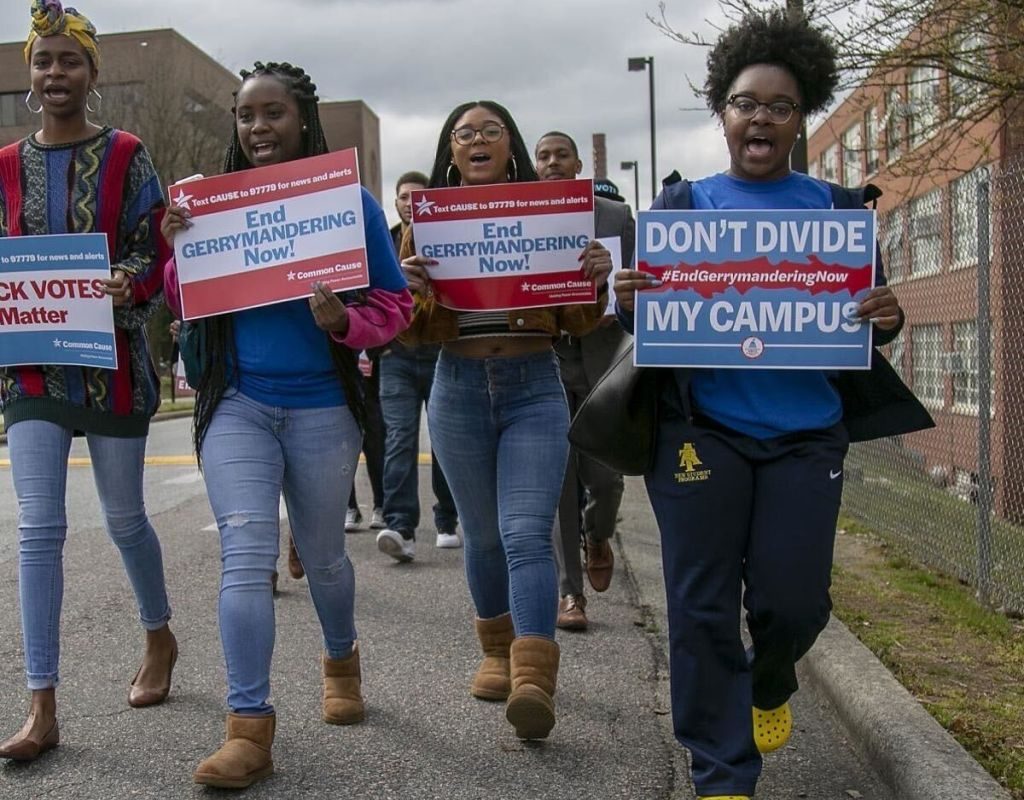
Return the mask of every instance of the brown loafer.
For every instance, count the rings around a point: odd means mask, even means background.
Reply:
[[[0,757],[18,762],[28,762],[33,761],[43,754],[57,747],[59,743],[59,726],[55,720],[53,725],[47,733],[38,741],[28,736],[22,736],[16,735],[0,744]]]
[[[585,613],[586,599],[584,595],[567,595],[560,599],[556,626],[561,629],[579,631],[585,631],[588,626],[588,620]]]
[[[608,589],[612,578],[614,562],[614,556],[609,540],[595,540],[587,535],[586,540],[586,553],[585,566],[588,579],[595,592],[603,592]]]
[[[293,539],[289,535],[288,561],[287,559],[289,575],[294,579],[298,580],[303,578],[305,574],[303,565],[296,550]]]
[[[134,708],[139,708],[161,704],[167,699],[170,689],[173,670],[178,657],[178,646],[175,638],[172,648],[166,674],[166,681],[157,689],[138,688],[135,684],[142,670],[141,666],[132,682],[127,703]]]

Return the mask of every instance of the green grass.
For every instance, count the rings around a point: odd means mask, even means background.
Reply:
[[[994,776],[1007,786],[1015,800],[1024,799],[1024,625],[979,604],[972,589],[954,578],[916,566],[909,558],[869,535],[865,524],[845,515],[840,520],[841,536],[832,580],[836,614],[950,733]]]

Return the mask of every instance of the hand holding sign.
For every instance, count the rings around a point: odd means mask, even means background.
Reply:
[[[104,293],[112,297],[114,307],[130,305],[132,300],[132,287],[131,278],[123,270],[115,269],[110,279],[106,279],[102,281],[103,289]]]
[[[661,286],[661,282],[653,274],[642,272],[638,270],[624,270],[617,271],[615,276],[614,289],[617,304],[631,314],[634,310],[634,303],[635,293],[649,288],[655,288]]]
[[[891,330],[899,324],[899,304],[891,288],[886,285],[872,290],[858,308],[857,312],[860,319],[872,321],[879,330]]]
[[[415,255],[406,258],[402,262],[401,267],[406,279],[410,292],[424,294],[429,293],[430,283],[430,278],[427,267],[437,265],[437,261],[423,256]]]
[[[598,289],[606,283],[612,268],[612,258],[610,253],[598,240],[591,240],[583,250],[578,259],[581,263],[584,276],[592,280]]]
[[[347,333],[349,326],[349,321],[347,309],[338,296],[323,284],[318,282],[315,286],[315,294],[309,298],[310,307],[317,325],[321,330],[336,333],[343,336]]]

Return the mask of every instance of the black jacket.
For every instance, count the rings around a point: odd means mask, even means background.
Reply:
[[[901,308],[899,325],[889,331],[876,331],[873,340],[875,346],[870,370],[839,370],[835,383],[843,405],[843,420],[852,442],[881,438],[934,427],[933,419],[877,348],[892,341],[903,327],[904,319]],[[663,183],[663,190],[652,205],[652,209],[691,209],[691,184],[674,171]],[[850,189],[830,183],[834,209],[853,209],[875,204],[882,191],[870,184],[861,189]],[[677,380],[662,380],[663,396],[670,404],[679,406],[679,410],[689,419],[692,415],[689,392],[685,390],[688,384],[689,369],[663,370],[666,374],[674,373]],[[887,284],[879,253],[876,257],[876,287]],[[633,331],[633,318],[619,307],[619,319],[629,331]]]

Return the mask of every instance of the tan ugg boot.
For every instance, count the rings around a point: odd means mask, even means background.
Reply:
[[[271,751],[275,730],[276,718],[274,714],[263,716],[245,716],[229,713],[226,720],[226,738],[224,743],[213,755],[201,762],[193,776],[195,783],[221,788],[239,789],[248,787],[257,781],[272,774],[273,770]]]
[[[358,643],[349,657],[342,659],[330,659],[325,653],[322,658],[324,683],[323,694],[323,720],[329,724],[344,725],[359,723],[365,719],[365,707],[361,692],[361,674]]]
[[[511,614],[507,613],[497,617],[488,619],[476,618],[476,629],[484,657],[473,679],[470,692],[475,697],[486,700],[503,701],[508,697],[511,690],[509,652],[514,636],[514,630]]]
[[[526,636],[513,639],[510,652],[512,690],[506,706],[506,718],[515,727],[517,736],[521,739],[545,739],[555,724],[554,703],[553,699],[559,663],[559,647],[553,640],[537,636]]]

